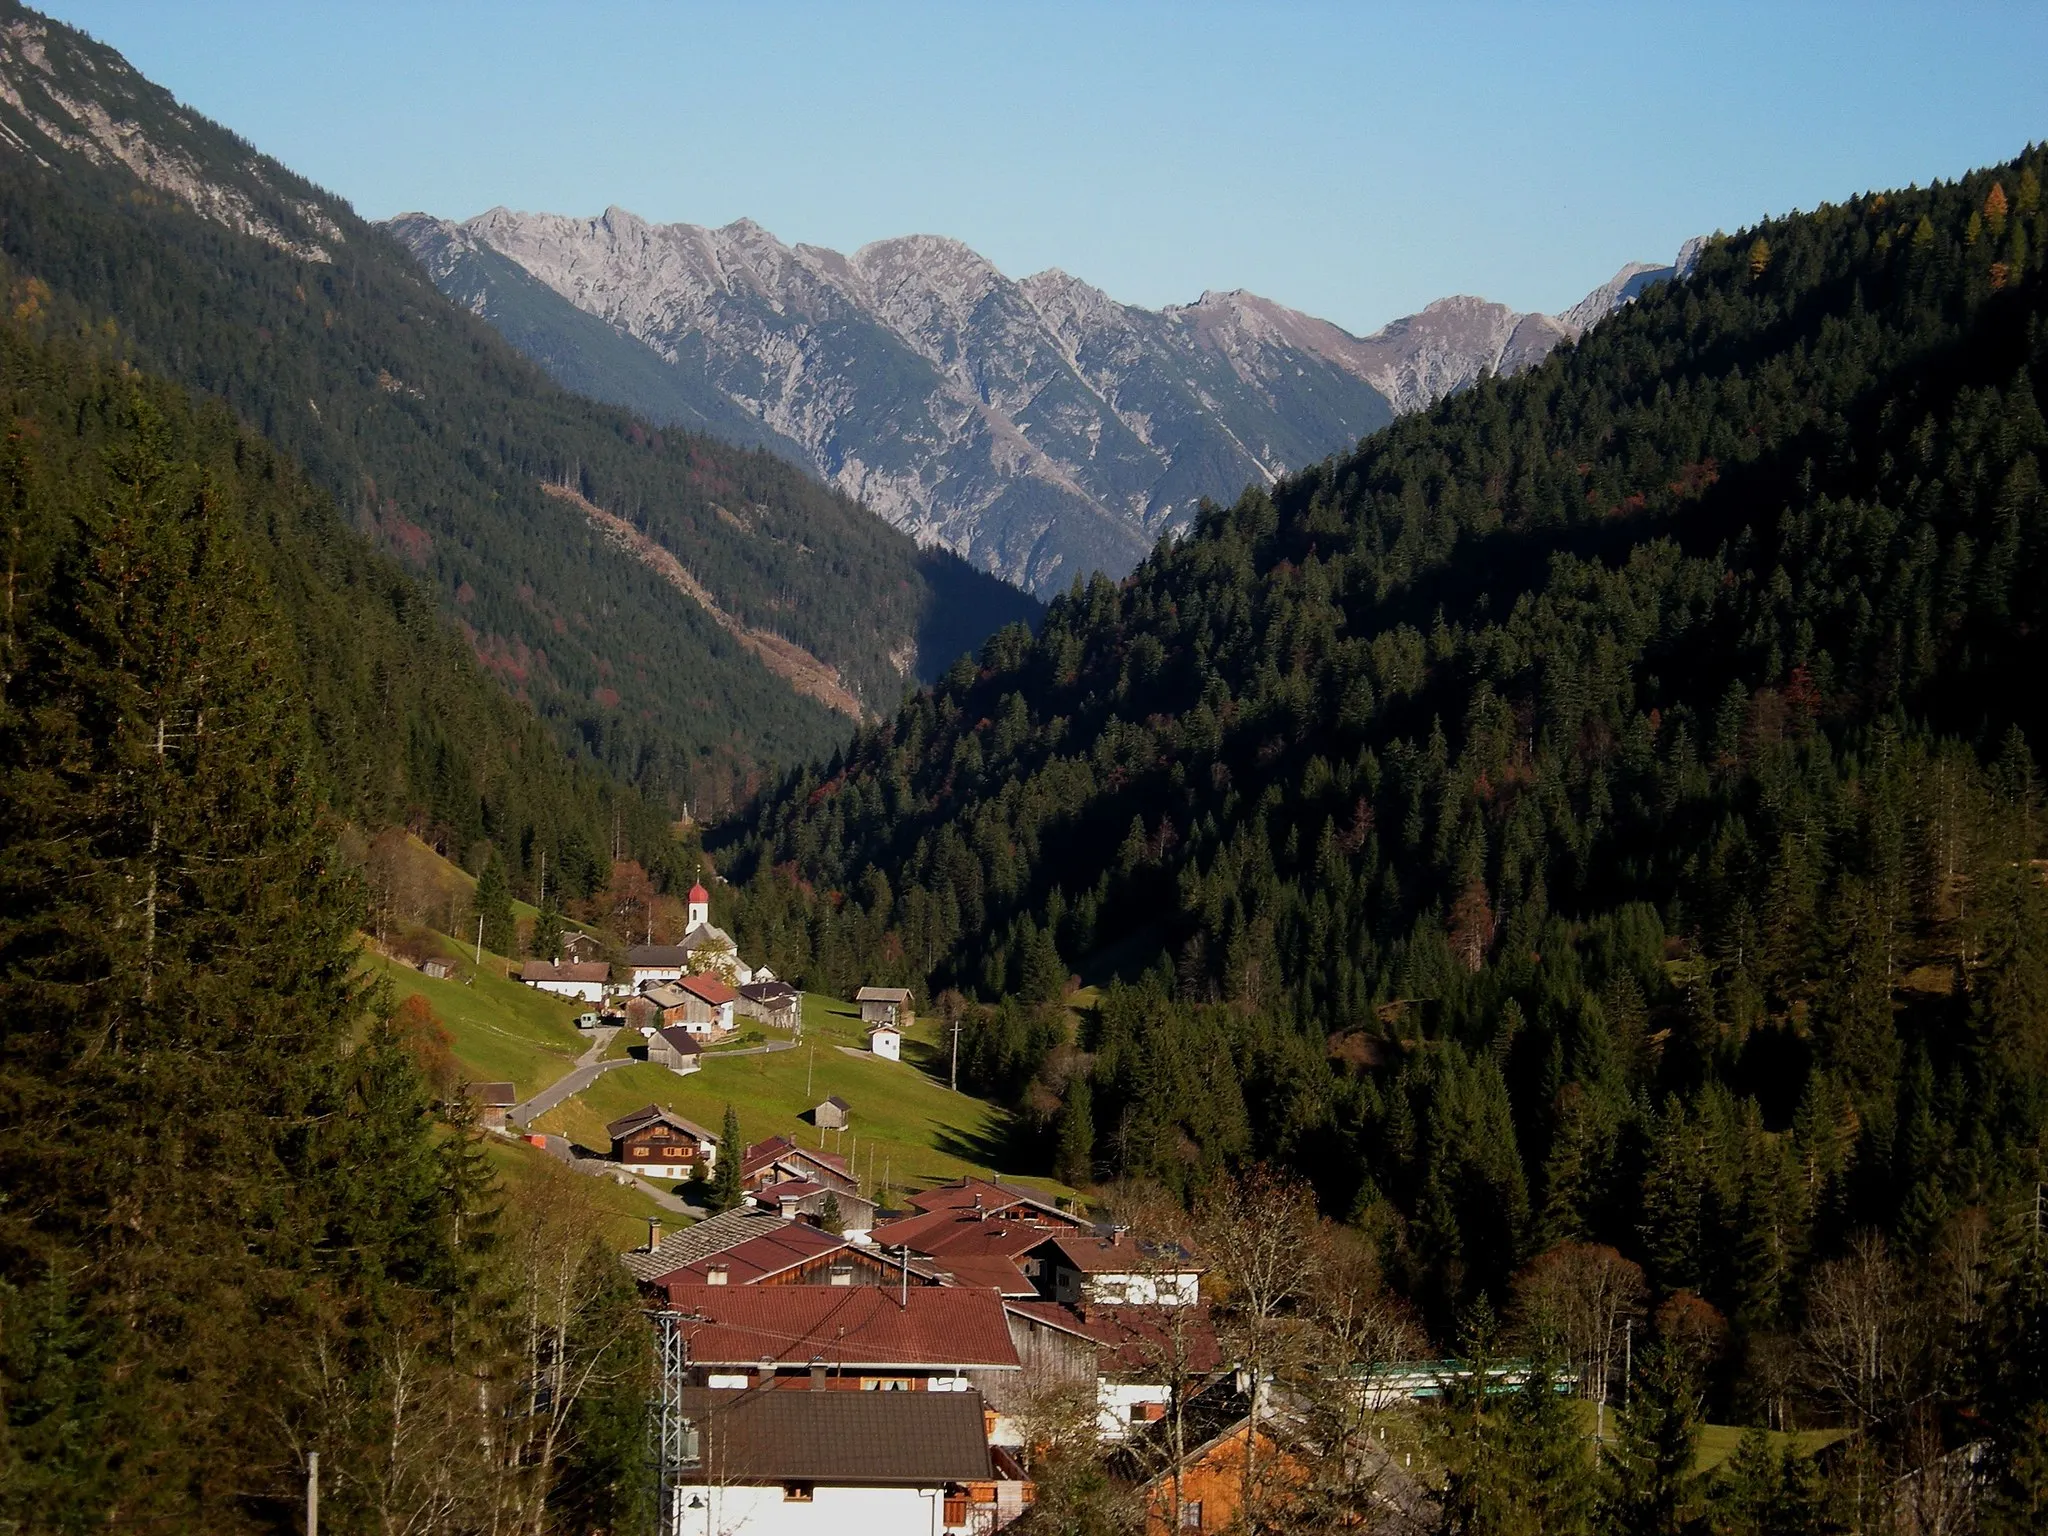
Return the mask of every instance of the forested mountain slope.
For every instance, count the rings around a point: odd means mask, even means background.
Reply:
[[[1989,1231],[1971,1264],[2004,1263],[2032,1202],[2048,1108],[2048,937],[2036,744],[2048,729],[2048,529],[2040,479],[2048,353],[2042,151],[1946,185],[1856,198],[1712,242],[1689,280],[1657,288],[1521,378],[1483,383],[1201,523],[1119,586],[1098,580],[1055,603],[1037,637],[1013,629],[827,764],[791,775],[728,838],[751,885],[740,933],[787,974],[826,963],[850,931],[900,940],[900,975],[995,994],[1054,992],[1068,970],[1113,965],[1144,984],[1112,993],[1080,1057],[1014,1004],[983,1015],[961,1048],[979,1080],[1059,1111],[1097,1170],[1190,1184],[1244,1155],[1290,1161],[1382,1238],[1390,1266],[1442,1330],[1481,1294],[1502,1305],[1516,1264],[1564,1238],[1609,1242],[1645,1266],[1659,1294],[1699,1291],[1738,1326],[1727,1392],[1756,1388],[1771,1338],[1801,1326],[1809,1276],[1867,1226],[1913,1256]],[[1927,1316],[1982,1327],[1981,1295],[1958,1315],[1930,1297]]]
[[[9,569],[0,638],[0,1015],[0,1524],[28,1533],[143,1526],[163,1532],[261,1532],[290,1524],[317,1446],[325,1520],[332,1529],[630,1526],[644,1492],[645,1324],[577,1189],[509,1209],[483,1162],[431,1014],[385,1019],[359,977],[360,887],[336,857],[337,811],[372,821],[411,809],[454,834],[501,838],[515,860],[527,833],[599,860],[616,812],[650,855],[671,844],[664,819],[564,763],[547,731],[490,684],[410,581],[340,524],[325,496],[226,413],[109,357],[105,336],[36,341],[38,289],[17,281],[0,338],[0,490]],[[544,1347],[578,1394],[545,1401],[530,1365]],[[558,1275],[574,1307],[547,1312],[547,1274]]]
[[[780,681],[741,640],[549,486],[567,486],[671,552],[741,628],[809,650],[869,707],[888,707],[919,666],[934,670],[1001,620],[1031,613],[1029,601],[906,538],[778,460],[675,431],[654,432],[624,413],[567,395],[480,321],[442,298],[392,238],[137,76],[115,53],[11,3],[0,14],[0,254],[62,301],[111,320],[134,361],[222,399],[296,458],[351,518],[428,580],[492,672],[578,750],[653,791],[712,805],[756,764],[826,749],[844,721]]]

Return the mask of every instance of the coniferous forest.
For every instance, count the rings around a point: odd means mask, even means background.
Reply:
[[[0,656],[0,1262],[0,1518],[13,1530],[273,1530],[296,1505],[308,1446],[330,1446],[327,1497],[338,1529],[442,1526],[457,1508],[590,1528],[635,1519],[646,1496],[644,1336],[627,1282],[577,1192],[552,1187],[509,1208],[485,1164],[432,1015],[389,1008],[358,972],[362,886],[337,851],[343,815],[372,824],[411,803],[496,835],[509,814],[583,834],[611,791],[583,784],[538,724],[489,685],[407,579],[339,528],[329,502],[228,416],[103,354],[104,337],[43,337],[19,319],[0,332],[8,598]],[[593,1384],[553,1407],[547,1365]]]
[[[826,763],[793,772],[725,836],[743,940],[822,987],[886,969],[963,1019],[962,1078],[1020,1108],[1019,1158],[1080,1178],[1152,1180],[1188,1196],[1255,1160],[1310,1178],[1326,1213],[1360,1225],[1441,1349],[1477,1348],[1574,1254],[1601,1253],[1644,1285],[1644,1338],[1685,1335],[1699,1403],[1732,1423],[1856,1426],[1861,1489],[1932,1485],[1954,1446],[1995,1458],[1999,1529],[2038,1529],[2048,1437],[2041,1198],[2048,1113],[2048,869],[2042,764],[2048,354],[2048,153],[1927,188],[1867,195],[1712,240],[1690,278],[1658,288],[1524,376],[1484,383],[1201,521],[1122,583],[1076,583],[1035,634],[1011,628]],[[1483,1462],[1501,1488],[1536,1486],[1541,1445],[1506,1428]],[[1715,1529],[1803,1530],[1777,1491]],[[1107,985],[1077,1036],[1056,1004],[1071,976]],[[1685,1529],[1639,1510],[1616,1529]],[[1589,1509],[1527,1529],[1582,1529]]]

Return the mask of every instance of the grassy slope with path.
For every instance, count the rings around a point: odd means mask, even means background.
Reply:
[[[896,1190],[917,1190],[969,1173],[986,1175],[1000,1163],[1008,1129],[1004,1112],[983,1100],[952,1092],[922,1067],[939,1061],[936,1024],[920,1020],[907,1042],[905,1063],[893,1063],[865,1054],[851,1055],[840,1046],[864,1046],[866,1038],[852,1004],[807,994],[804,1041],[795,1050],[739,1057],[708,1056],[702,1069],[686,1078],[650,1064],[610,1072],[572,1100],[543,1116],[534,1128],[561,1134],[590,1149],[609,1151],[603,1124],[653,1101],[670,1108],[716,1133],[728,1101],[737,1112],[744,1143],[783,1133],[817,1146],[819,1134],[798,1115],[835,1093],[852,1105],[851,1129],[827,1134],[826,1146],[858,1155],[861,1175],[880,1183],[885,1173]],[[1047,1179],[1018,1181],[1062,1195],[1068,1191]]]
[[[544,994],[507,977],[507,960],[486,950],[482,967],[473,965],[470,952],[456,956],[453,946],[444,942],[442,949],[457,965],[457,973],[445,980],[432,979],[405,965],[365,950],[365,967],[390,986],[394,1003],[414,995],[422,996],[451,1035],[455,1057],[466,1078],[482,1081],[513,1081],[524,1099],[566,1074],[590,1041],[575,1027],[575,1018],[586,1007]]]

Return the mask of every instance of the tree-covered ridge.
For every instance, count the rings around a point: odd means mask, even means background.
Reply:
[[[213,403],[195,405],[179,388],[137,374],[113,357],[106,336],[37,337],[58,327],[30,317],[0,326],[0,420],[8,424],[9,591],[27,607],[60,600],[62,552],[76,535],[75,521],[109,482],[111,453],[132,432],[139,401],[150,411],[155,449],[207,476],[214,512],[237,528],[242,553],[277,606],[311,734],[304,774],[327,808],[365,828],[407,826],[460,862],[474,862],[488,843],[523,882],[544,850],[551,857],[555,889],[581,897],[604,885],[615,849],[663,878],[686,875],[665,814],[591,764],[573,764],[544,725],[491,682],[419,581],[369,546],[295,466]],[[33,280],[18,280],[8,289],[17,316],[37,312],[44,296]]]
[[[793,773],[732,836],[750,887],[739,933],[790,970],[828,966],[850,930],[880,943],[905,980],[1043,997],[1071,966],[1143,980],[1111,997],[1078,1055],[1011,1002],[978,1025],[988,1078],[1049,1114],[1084,1081],[1095,1168],[1191,1185],[1238,1156],[1279,1157],[1315,1178],[1328,1208],[1366,1220],[1437,1325],[1562,1238],[1609,1242],[1644,1264],[1662,1295],[1691,1288],[1738,1322],[1741,1348],[1724,1390],[1749,1390],[1768,1340],[1802,1325],[1810,1275],[1868,1226],[1915,1254],[2032,1205],[2048,1079],[2048,932],[2035,767],[2047,537],[2039,476],[2048,377],[2041,153],[1929,189],[1866,196],[1714,241],[1692,279],[1656,290],[1526,376],[1482,385],[1203,521],[1118,587],[1099,580],[1054,603],[1037,637],[1012,629],[826,765]]]
[[[442,298],[402,247],[333,198],[192,113],[86,37],[9,3],[2,72],[22,104],[0,100],[0,117],[29,149],[0,151],[0,252],[81,315],[113,318],[131,357],[142,366],[227,401],[240,417],[295,456],[358,525],[425,575],[507,690],[531,703],[576,750],[654,792],[713,805],[755,766],[826,749],[841,733],[836,716],[791,692],[704,614],[543,489],[564,483],[664,544],[742,623],[782,635],[830,663],[873,708],[898,699],[912,655],[928,675],[1004,621],[1032,616],[1036,605],[946,556],[919,552],[906,537],[777,460],[678,432],[654,432],[625,413],[566,394],[476,318]],[[116,125],[94,139],[94,108]]]
[[[227,416],[74,343],[33,343],[12,323],[0,335],[0,478],[9,574],[0,638],[0,1336],[0,1520],[16,1531],[75,1532],[141,1524],[167,1532],[255,1532],[287,1525],[317,1450],[328,1519],[336,1529],[612,1529],[635,1520],[644,1492],[645,1335],[629,1287],[574,1189],[505,1207],[448,1071],[447,1039],[423,1007],[388,1013],[358,978],[359,890],[337,854],[335,803],[366,813],[428,795],[454,815],[585,815],[587,781],[559,767],[541,730],[485,682],[405,580],[338,528],[324,498]],[[428,725],[515,758],[476,783]]]

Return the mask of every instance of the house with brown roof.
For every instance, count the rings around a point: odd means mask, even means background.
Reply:
[[[845,1158],[839,1154],[802,1146],[790,1137],[776,1136],[747,1146],[743,1155],[742,1188],[755,1190],[774,1183],[792,1180],[814,1182],[847,1193],[857,1192],[858,1182]]]
[[[747,1536],[895,1536],[998,1531],[1024,1513],[1032,1488],[1014,1459],[986,1442],[983,1400],[973,1391],[934,1393],[754,1392],[702,1389],[685,1392],[683,1405],[694,1458],[673,1492],[681,1531],[747,1532]]]
[[[783,1219],[777,1214],[744,1205],[706,1218],[671,1233],[659,1218],[650,1219],[648,1244],[621,1255],[623,1265],[637,1282],[647,1286],[703,1257],[728,1250],[780,1225]]]
[[[716,975],[698,974],[685,976],[672,985],[686,997],[681,1025],[693,1034],[704,1035],[728,1032],[734,1028],[736,991]]]
[[[563,963],[590,963],[602,960],[604,956],[603,944],[594,936],[576,929],[564,930],[560,941],[557,959]]]
[[[964,1391],[1017,1373],[1020,1367],[1000,1298],[993,1291],[929,1285],[872,1286],[717,1284],[677,1276],[659,1282],[670,1308],[682,1314],[681,1331],[691,1366],[709,1387],[927,1392]]]
[[[682,1076],[695,1072],[702,1066],[701,1049],[696,1037],[681,1026],[668,1026],[656,1030],[648,1037],[647,1058],[650,1063],[665,1066]]]
[[[626,1171],[649,1176],[685,1179],[700,1168],[707,1174],[715,1167],[719,1137],[668,1109],[652,1104],[608,1124],[605,1131],[612,1145],[612,1160]]]
[[[602,1002],[610,971],[609,965],[602,961],[562,964],[531,959],[523,965],[518,978],[522,983],[553,995],[591,1003]]]
[[[1199,1302],[1203,1267],[1189,1250],[1178,1243],[1139,1238],[1120,1226],[1057,1233],[1030,1251],[1027,1259],[1037,1266],[1028,1271],[1038,1280],[1041,1296],[1069,1305],[1083,1304],[1153,1306],[1192,1305]]]
[[[812,1108],[811,1115],[812,1123],[819,1129],[843,1130],[850,1124],[850,1104],[840,1096],[834,1094]]]
[[[741,1016],[754,1019],[772,1027],[795,1031],[801,1028],[802,993],[787,983],[778,979],[758,980],[737,986],[736,1012]]]
[[[509,1081],[464,1083],[461,1092],[477,1110],[481,1123],[488,1128],[497,1128],[506,1125],[508,1113],[519,1101],[516,1084]]]
[[[1177,1381],[1207,1379],[1222,1368],[1225,1357],[1208,1307],[1066,1306],[1055,1302],[1006,1300],[1005,1310],[1027,1379],[1095,1380],[1099,1436],[1112,1443],[1165,1415]],[[999,1386],[990,1395],[1006,1413],[1014,1402]]]
[[[953,1273],[956,1283],[993,1286],[1007,1296],[1030,1298],[1041,1294],[1037,1260],[1027,1257],[1055,1234],[1086,1230],[1083,1221],[1032,1193],[984,1180],[964,1179],[911,1197],[916,1214],[875,1228],[871,1240],[885,1246],[907,1246],[911,1252],[928,1256],[938,1268]]]
[[[804,1220],[788,1219],[732,1247],[701,1257],[652,1282],[657,1289],[675,1282],[695,1282],[707,1285],[807,1285],[828,1286],[879,1285],[900,1287],[905,1281],[899,1266],[873,1249]],[[936,1278],[915,1270],[906,1279],[912,1285],[936,1284]]]
[[[900,987],[880,987],[866,986],[857,990],[854,1001],[858,1005],[862,1022],[865,1026],[889,1025],[900,1031],[909,1029],[915,1020],[911,991]]]
[[[877,1202],[854,1193],[809,1180],[782,1180],[747,1191],[744,1198],[759,1208],[776,1211],[788,1219],[800,1218],[814,1225],[825,1226],[836,1221],[837,1230],[846,1237],[864,1243],[868,1241],[877,1208]]]

